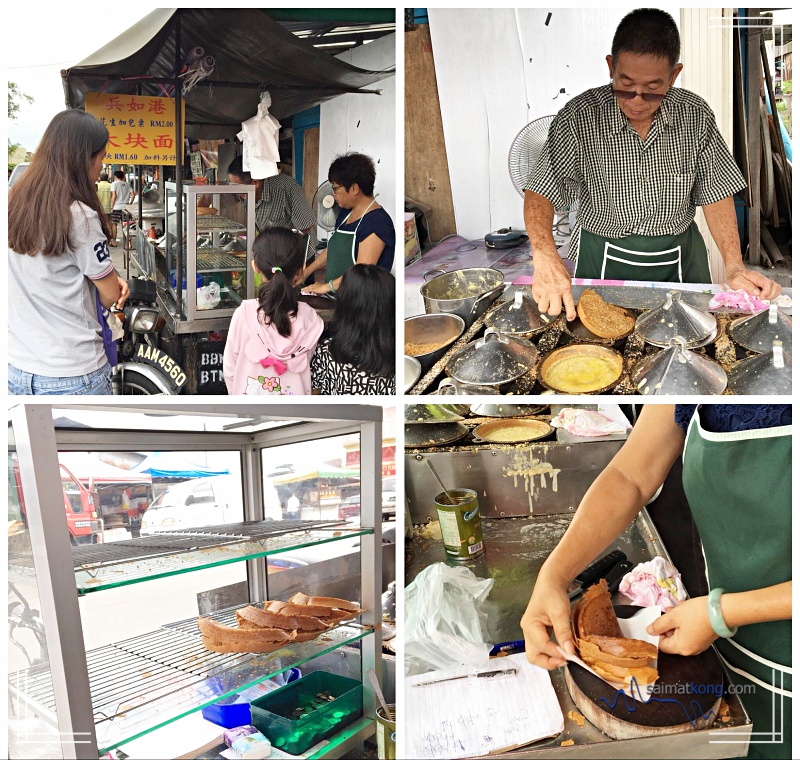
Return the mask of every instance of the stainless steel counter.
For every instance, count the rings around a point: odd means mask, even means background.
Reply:
[[[541,566],[566,531],[583,492],[621,444],[617,441],[569,445],[550,444],[526,447],[526,457],[533,453],[551,464],[562,466],[557,490],[541,487],[539,477],[535,475],[537,499],[520,499],[522,479],[518,478],[515,492],[511,476],[501,476],[516,447],[474,448],[468,451],[407,452],[406,486],[409,508],[415,527],[412,538],[406,542],[405,577],[407,585],[428,565],[446,560],[442,541],[429,538],[419,528],[435,516],[432,507],[432,492],[437,488],[423,459],[429,455],[445,483],[476,489],[481,499],[486,550],[484,556],[463,564],[480,577],[495,580],[486,603],[489,639],[493,644],[522,638],[519,622]],[[503,755],[509,758],[555,757],[596,758],[720,758],[744,756],[744,744],[735,743],[745,738],[735,734],[753,729],[738,696],[725,695],[731,711],[728,722],[717,721],[712,728],[656,738],[613,741],[587,721],[581,726],[566,715],[577,708],[568,693],[562,669],[550,674],[565,720],[565,730],[558,736]],[[616,547],[622,550],[634,564],[668,554],[645,509],[632,524],[602,554]],[[561,747],[562,742],[573,740],[572,746]],[[627,602],[620,596],[614,602]]]

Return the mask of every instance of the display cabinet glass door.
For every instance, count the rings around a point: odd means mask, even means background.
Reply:
[[[253,297],[252,248],[255,226],[255,187],[248,185],[183,185],[182,255],[182,285],[181,314],[183,318],[192,321],[232,315],[235,309],[244,299]],[[168,182],[166,186],[168,229],[166,242],[170,290],[177,301],[176,265],[178,237],[174,206],[170,210],[170,199],[176,197],[175,186]]]

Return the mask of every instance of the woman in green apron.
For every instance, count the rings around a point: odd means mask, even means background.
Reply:
[[[548,634],[551,628],[564,651],[574,653],[569,622],[569,603],[565,592],[568,582],[618,537],[660,485],[683,449],[683,487],[701,537],[708,582],[709,594],[684,601],[654,622],[648,631],[660,637],[661,651],[691,656],[714,645],[753,723],[748,757],[791,758],[791,405],[717,405],[695,411],[685,435],[676,422],[685,408],[668,405],[647,405],[622,449],[589,489],[566,534],[544,564],[522,622],[529,661],[552,670],[565,662]],[[728,737],[728,741],[749,740],[745,735]]]
[[[327,248],[307,267],[300,278],[304,280],[318,271],[324,269],[326,281],[305,286],[303,292],[334,295],[339,286],[343,274],[355,264],[373,264],[390,271],[394,257],[395,234],[393,224],[388,214],[376,201],[374,193],[375,171],[372,159],[362,154],[351,153],[337,158],[329,168],[329,179],[333,192],[333,199],[340,208],[335,227],[328,240]]]

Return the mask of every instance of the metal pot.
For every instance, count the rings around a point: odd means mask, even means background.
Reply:
[[[729,330],[731,338],[744,348],[761,354],[770,352],[774,341],[778,340],[782,343],[783,351],[792,354],[792,319],[778,309],[777,305],[773,301],[768,309],[755,315],[738,319],[732,322]]]
[[[429,314],[449,313],[459,315],[468,327],[487,310],[493,301],[497,299],[504,289],[504,278],[501,272],[488,268],[467,268],[439,274],[428,281],[427,276],[441,270],[431,270],[425,273],[426,282],[419,288],[425,305],[425,312]]]
[[[418,381],[422,373],[422,368],[420,363],[416,358],[406,355],[404,358],[404,392],[407,393]]]
[[[556,349],[547,355],[539,367],[539,378],[542,385],[555,392],[577,395],[590,393],[595,394],[607,391],[614,387],[618,382],[623,370],[623,358],[621,354],[607,347],[593,344],[577,344]]]
[[[789,395],[792,391],[792,367],[791,354],[784,351],[780,341],[775,341],[771,352],[757,355],[739,362],[732,367],[728,376],[728,385],[736,394],[751,395]]]
[[[728,381],[724,370],[715,362],[687,349],[686,342],[683,338],[674,338],[669,348],[639,362],[631,374],[631,380],[641,395],[719,395],[725,390]]]
[[[427,372],[446,352],[449,348],[461,335],[465,328],[465,322],[461,317],[455,314],[427,314],[410,317],[404,320],[405,354],[418,360],[422,368],[422,373]],[[432,351],[424,348],[434,346]]]
[[[493,327],[502,334],[520,338],[529,339],[551,327],[557,317],[551,317],[540,312],[536,303],[531,296],[524,293],[520,290],[516,290],[513,299],[495,305],[486,315],[484,321],[487,327]]]
[[[538,352],[535,346],[527,340],[500,335],[494,327],[486,330],[483,337],[456,351],[447,364],[446,371],[460,383],[498,387],[511,382],[524,375],[534,367],[538,358]]]

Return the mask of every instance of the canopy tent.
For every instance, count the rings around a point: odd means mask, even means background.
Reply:
[[[194,463],[184,459],[171,452],[158,452],[148,456],[133,469],[137,472],[149,474],[155,480],[171,480],[180,481],[195,478],[230,474],[228,468],[214,468]]]
[[[95,484],[150,484],[152,480],[151,476],[146,473],[122,469],[106,463],[88,453],[82,452],[59,452],[59,462],[65,466],[75,477],[81,483],[88,483],[91,478]]]
[[[299,482],[311,479],[346,480],[359,477],[359,471],[342,469],[325,463],[317,464],[312,463],[299,469],[274,475],[267,475],[271,483],[275,486]]]
[[[272,99],[271,114],[280,119],[347,92],[380,92],[363,88],[390,75],[389,71],[369,71],[355,67],[316,49],[306,41],[299,39],[260,9],[181,9],[156,9],[122,34],[62,74],[66,105],[72,108],[84,108],[86,92],[118,94],[164,95],[167,88],[175,83],[178,71],[195,47],[202,47],[205,54],[215,57],[214,72],[185,95],[186,119],[186,136],[199,139],[230,138],[240,131],[242,122],[255,115],[261,91],[268,90]]]

